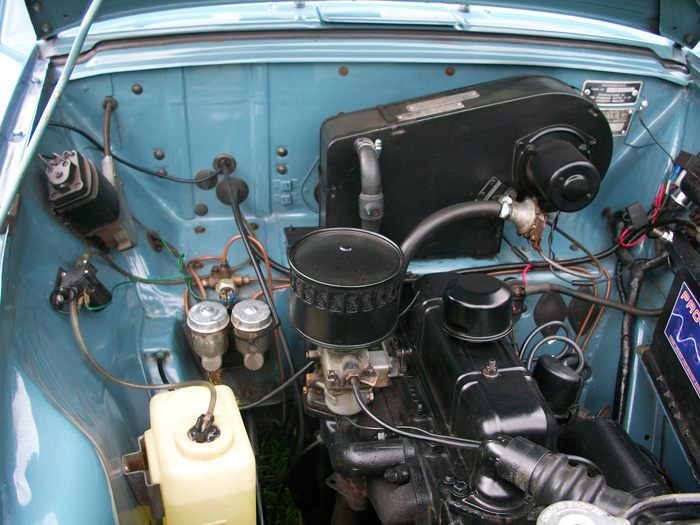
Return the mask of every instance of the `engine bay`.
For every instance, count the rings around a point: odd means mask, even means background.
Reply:
[[[700,519],[695,493],[700,475],[700,363],[694,343],[700,321],[699,184],[698,128],[691,111],[699,98],[694,85],[677,80],[678,71],[647,73],[523,65],[327,61],[183,66],[94,74],[108,48],[85,60],[63,95],[22,188],[19,218],[12,234],[4,287],[12,308],[4,316],[15,390],[40,393],[45,426],[77,448],[66,487],[95,486],[110,510],[121,523],[193,523],[180,492],[173,492],[154,410],[168,415],[161,429],[187,419],[187,441],[167,453],[219,445],[226,439],[250,444],[226,465],[236,474],[196,470],[184,476],[186,486],[207,486],[196,522],[212,523],[235,505],[241,522],[286,522],[265,509],[264,489],[288,490],[303,523],[563,523],[692,523]],[[286,445],[283,474],[270,481],[261,447],[270,435]],[[199,392],[190,400],[173,402],[189,388]],[[213,495],[235,480],[234,495]],[[654,59],[639,57],[650,70],[662,67]],[[46,476],[46,466],[26,476]],[[661,508],[644,506],[663,497]]]

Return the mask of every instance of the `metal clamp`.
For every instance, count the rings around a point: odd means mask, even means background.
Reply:
[[[146,474],[148,462],[145,447],[144,437],[139,435],[138,442],[139,448],[137,452],[132,453],[122,456],[122,471],[134,495],[137,502],[140,506],[150,506],[152,519],[159,520],[164,519],[165,513],[161,490],[159,484],[149,484]]]

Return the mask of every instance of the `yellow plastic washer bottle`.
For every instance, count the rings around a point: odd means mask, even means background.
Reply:
[[[217,400],[214,412],[215,424],[221,432],[218,438],[208,443],[197,443],[188,437],[188,433],[209,402],[210,391],[204,387],[190,387],[171,392],[158,394],[152,398],[150,405],[151,429],[145,432],[145,442],[151,481],[160,485],[165,511],[164,522],[168,525],[197,525],[254,524],[256,519],[255,508],[255,459],[233,392],[228,386],[216,386]]]

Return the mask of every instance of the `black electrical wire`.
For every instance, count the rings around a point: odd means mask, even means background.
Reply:
[[[657,457],[648,449],[639,443],[635,443],[640,451],[647,457],[654,467],[657,472],[664,480],[668,485],[672,492],[680,493],[681,491],[680,487],[676,483],[665,469]]]
[[[527,361],[526,367],[530,369],[537,351],[546,344],[553,341],[561,341],[573,348],[578,358],[578,363],[575,372],[580,373],[583,369],[585,365],[585,361],[583,352],[577,343],[572,339],[568,337],[554,334],[543,338],[534,345]]]
[[[214,410],[217,398],[216,390],[213,384],[207,381],[199,380],[186,381],[177,383],[159,385],[155,385],[135,383],[116,377],[103,368],[95,359],[89,349],[84,339],[79,323],[78,315],[77,298],[70,301],[69,306],[72,330],[79,347],[83,355],[96,371],[106,379],[120,386],[140,390],[153,391],[173,389],[178,389],[195,386],[208,388],[210,395],[210,400],[202,422],[202,428],[206,428],[214,418]]]
[[[184,179],[171,176],[165,173],[151,170],[134,164],[114,154],[110,155],[118,162],[126,166],[142,173],[174,182],[189,184],[196,184],[205,182],[218,176],[220,173],[214,173],[207,177],[199,179]],[[48,125],[52,126],[62,128],[79,134],[90,142],[96,147],[104,151],[105,146],[86,132],[81,129],[71,125],[54,121],[50,121]]]
[[[649,224],[644,228],[644,232],[648,233],[657,227],[666,226],[671,224],[675,224],[689,228],[691,228],[697,232],[699,227],[690,221],[682,219],[675,217],[670,217],[672,218],[661,219]]]
[[[164,358],[162,355],[158,355],[156,358],[157,367],[159,375],[163,384],[169,385],[171,383],[170,382],[167,377],[164,367]]]
[[[268,256],[267,259],[270,264],[271,268],[283,274],[287,275],[291,275],[291,270]],[[265,257],[256,244],[251,244],[252,250],[256,257],[258,261],[264,261]],[[245,232],[251,235],[253,234],[245,227],[246,222],[247,221],[243,220]]]
[[[643,513],[653,510],[678,507],[691,506],[700,506],[700,493],[688,493],[684,494],[672,494],[653,497],[643,500],[629,507],[620,513],[618,517],[629,520]]]
[[[134,215],[132,213],[132,217],[135,223],[143,229],[146,233],[154,249],[154,251],[156,248],[151,241],[159,242],[163,245],[160,250],[155,250],[157,251],[161,251],[163,246],[176,258],[180,255],[178,250],[170,243],[163,238],[159,233],[152,229],[147,226]]]
[[[662,150],[669,158],[672,164],[676,161],[674,159],[671,155],[657,139],[651,131],[644,122],[642,118],[642,108],[638,113],[638,118],[641,125],[645,129],[652,139]]]
[[[238,187],[234,190],[230,178],[228,165],[223,163],[223,175],[230,204],[236,225],[241,235],[241,239],[245,248],[261,287],[262,292],[269,307],[273,320],[273,324],[277,326],[277,332],[282,349],[293,377],[296,374],[290,350],[271,292],[265,284],[265,280],[260,265],[255,256],[244,223],[244,219],[240,207]],[[304,437],[304,411],[301,396],[298,388],[293,389],[297,411],[298,421],[296,454],[301,453]]]
[[[360,390],[358,378],[351,378],[350,381],[356,401],[362,410],[374,421],[383,428],[392,432],[397,435],[411,439],[435,443],[450,447],[468,449],[475,449],[479,447],[481,443],[480,441],[469,440],[443,435],[433,434],[423,430],[424,434],[417,434],[405,431],[391,425],[385,422],[373,414],[366,405],[363,399]]]
[[[243,411],[258,407],[266,401],[278,394],[290,386],[301,376],[308,371],[315,365],[315,361],[310,361],[282,384],[261,398],[254,402],[246,405],[239,406],[239,410]]]
[[[556,261],[545,256],[542,251],[539,252],[543,259],[555,268],[585,280],[591,280],[598,279],[604,273],[602,265],[597,256],[590,251],[580,242],[575,238],[557,227],[556,221],[551,223],[551,232],[556,231],[561,235],[580,249],[590,258],[592,264],[594,264],[598,269],[598,274],[588,276],[575,271],[570,270]],[[557,274],[552,270],[553,273]]]
[[[644,317],[659,317],[663,309],[644,309],[632,306],[607,299],[552,283],[534,283],[525,286],[526,291],[526,295],[539,294],[554,292],[580,299],[587,302],[628,313],[635,316]]]
[[[619,298],[622,303],[627,303],[627,292],[624,283],[622,279],[623,272],[621,271],[623,264],[622,260],[618,259],[615,271],[616,271],[615,280],[617,290]],[[632,263],[631,263],[626,267],[629,268]]]
[[[534,260],[526,263],[507,263],[485,266],[465,268],[454,272],[461,275],[480,273],[487,273],[504,271],[510,271],[515,272],[524,270],[527,266],[531,266],[532,269],[549,268],[549,264],[545,261]],[[557,259],[557,262],[562,265],[578,265],[592,262],[591,257],[581,257],[579,258]],[[615,244],[609,248],[594,255],[598,260],[606,258],[617,252],[620,248],[619,244]]]
[[[584,466],[588,468],[592,472],[594,476],[597,475],[604,476],[603,472],[597,464],[592,461],[580,456],[567,454],[566,455],[570,463],[579,464]]]

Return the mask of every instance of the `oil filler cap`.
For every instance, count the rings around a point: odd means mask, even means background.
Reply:
[[[497,278],[487,275],[474,274],[462,276],[449,284],[445,290],[444,297],[444,314],[443,325],[446,331],[458,339],[474,342],[484,342],[498,339],[508,334],[513,329],[512,306],[512,292],[510,288]]]

